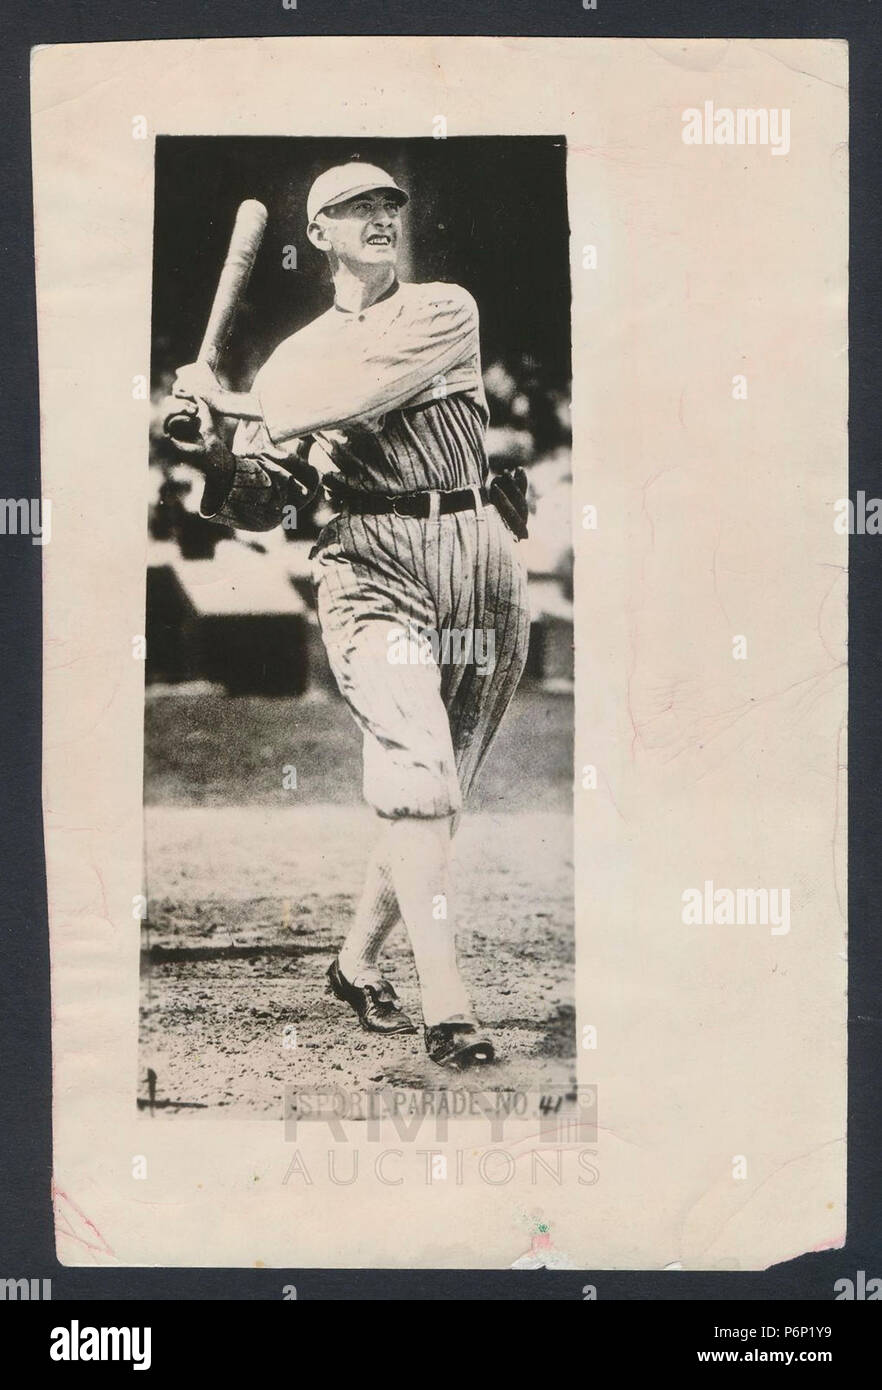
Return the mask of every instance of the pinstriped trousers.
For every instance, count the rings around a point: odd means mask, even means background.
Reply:
[[[478,511],[468,510],[428,519],[397,516],[340,514],[325,527],[312,550],[312,572],[323,639],[337,684],[364,735],[364,797],[382,817],[446,817],[458,813],[488,752],[526,663],[529,629],[526,569],[512,536],[492,505]],[[416,655],[417,645],[401,638],[412,632],[439,633],[438,659],[400,660],[403,651]],[[468,659],[442,638],[445,632],[477,634]],[[493,658],[475,661],[475,650]]]

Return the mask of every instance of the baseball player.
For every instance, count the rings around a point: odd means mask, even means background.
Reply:
[[[386,171],[355,160],[327,170],[314,181],[307,200],[308,238],[326,256],[334,288],[334,305],[275,349],[246,393],[227,391],[202,363],[180,368],[173,390],[175,412],[183,407],[199,418],[200,438],[182,451],[201,460],[206,479],[202,512],[242,528],[265,531],[283,522],[323,484],[336,512],[311,551],[318,616],[333,675],[363,733],[364,794],[382,822],[362,895],[345,942],[328,971],[330,991],[353,1009],[363,1028],[383,1034],[416,1031],[379,964],[383,943],[400,919],[406,927],[417,967],[426,1049],[433,1062],[456,1069],[493,1062],[494,1047],[475,1014],[457,963],[451,880],[451,843],[460,812],[523,672],[529,635],[526,571],[513,541],[526,535],[526,480],[521,470],[490,479],[485,447],[488,412],[481,379],[477,307],[470,293],[453,283],[402,283],[395,275],[406,194]],[[239,420],[230,450],[222,440],[217,417]],[[444,643],[444,634],[474,634],[474,642]],[[322,479],[313,464],[318,450],[330,466]],[[475,660],[480,638],[491,660]]]

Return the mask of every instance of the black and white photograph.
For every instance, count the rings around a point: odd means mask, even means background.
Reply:
[[[503,1270],[521,1279],[577,1273],[571,1297],[608,1298],[614,1271],[747,1273],[842,1251],[847,1232],[848,786],[848,52],[841,40],[299,36],[44,46],[33,53],[33,155],[43,497],[44,633],[44,818],[51,955],[54,1233],[60,1263],[259,1271],[296,1269]]]
[[[164,137],[156,139],[144,750],[145,869],[138,1105],[154,1114],[283,1113],[284,1097],[329,1087],[344,1095],[349,1116],[370,1091],[470,1088],[516,1096],[520,1114],[576,1100],[573,911],[573,638],[569,235],[563,136],[415,139]]]

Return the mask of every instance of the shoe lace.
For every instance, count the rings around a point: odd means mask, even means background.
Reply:
[[[400,1010],[401,1005],[390,986],[385,981],[381,986],[377,987],[369,985],[365,986],[365,992],[371,997],[374,1004],[387,1006],[395,1010]]]

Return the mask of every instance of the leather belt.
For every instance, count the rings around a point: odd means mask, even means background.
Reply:
[[[471,509],[477,510],[475,493],[483,504],[489,502],[489,494],[486,488],[475,489],[469,488],[449,491],[404,493],[399,495],[352,491],[342,492],[335,488],[332,497],[333,503],[342,509],[357,514],[391,514],[408,517],[427,519],[433,514],[432,501],[433,497],[438,499],[437,515],[444,515]]]

